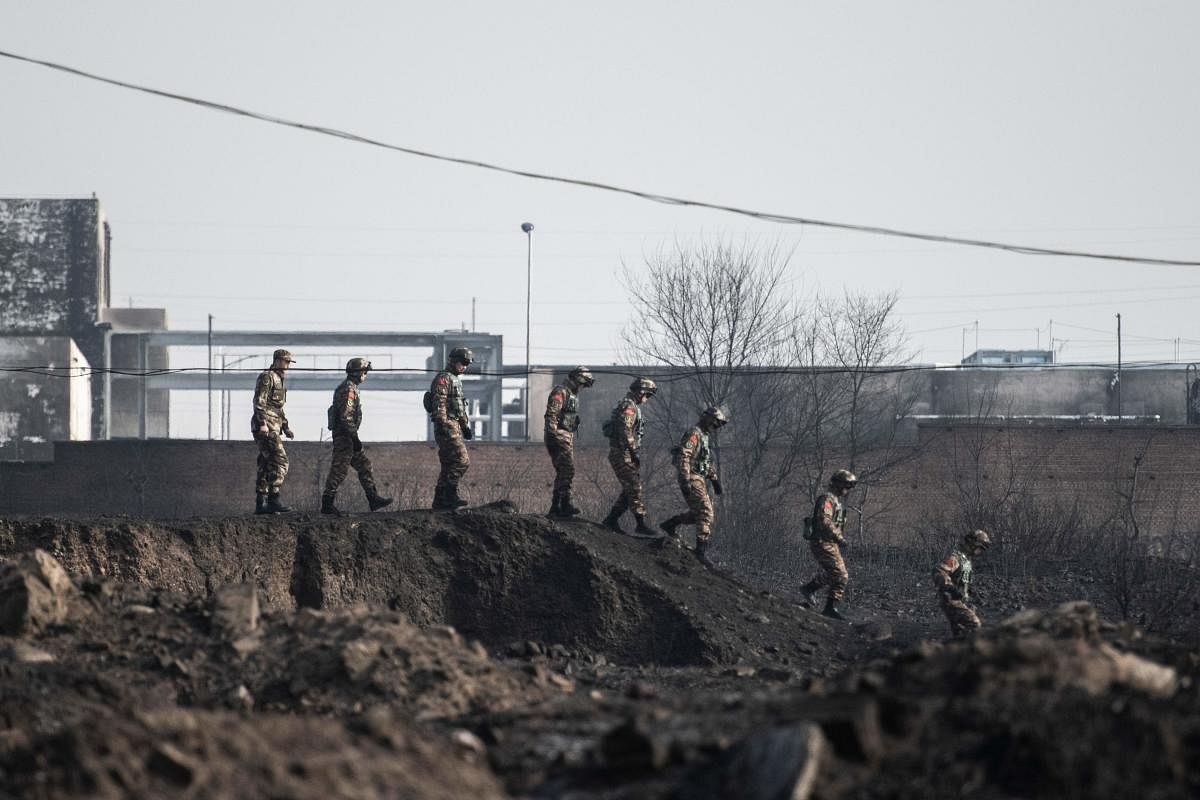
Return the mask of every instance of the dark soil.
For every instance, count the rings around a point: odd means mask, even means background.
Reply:
[[[0,638],[0,797],[573,797],[578,798],[875,797],[1195,797],[1200,791],[1200,648],[1103,623],[1086,603],[995,621],[1020,602],[993,580],[988,628],[973,640],[941,643],[941,623],[918,587],[859,587],[856,623],[836,623],[700,565],[688,551],[616,535],[588,522],[555,523],[500,507],[445,514],[410,512],[331,518],[284,517],[164,522],[115,518],[0,520],[0,559],[42,548],[59,560],[75,581],[67,617],[39,632]]]

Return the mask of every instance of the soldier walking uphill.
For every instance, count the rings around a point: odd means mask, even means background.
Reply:
[[[573,504],[571,496],[572,484],[575,472],[573,456],[574,435],[580,424],[578,392],[594,384],[594,378],[588,367],[578,366],[571,371],[563,383],[554,387],[548,397],[545,415],[544,440],[556,474],[553,489],[552,505],[549,513],[549,517],[570,517],[580,514],[581,510]]]
[[[697,526],[695,554],[701,561],[707,563],[706,551],[714,517],[713,506],[707,491],[707,483],[711,481],[715,493],[721,495],[722,488],[713,463],[710,439],[710,433],[728,423],[728,416],[722,407],[710,406],[701,415],[697,425],[689,429],[684,435],[680,445],[675,450],[679,486],[689,508],[687,512],[672,517],[661,524],[662,529],[671,537],[677,537],[676,528],[684,524],[693,524]]]
[[[258,445],[256,488],[256,514],[285,513],[292,510],[281,503],[280,490],[288,471],[288,460],[281,437],[294,438],[284,411],[286,399],[285,374],[295,361],[287,349],[274,350],[272,367],[261,373],[257,379],[253,402],[254,410],[251,421],[252,436]]]
[[[805,537],[809,542],[810,549],[820,569],[801,589],[804,596],[804,604],[811,608],[816,606],[815,592],[825,586],[829,587],[823,614],[834,619],[844,619],[839,607],[848,584],[849,576],[840,548],[846,545],[844,534],[846,511],[842,499],[856,486],[857,478],[851,471],[842,469],[835,472],[831,478],[828,491],[818,496],[812,517],[806,523]]]
[[[468,415],[461,377],[473,360],[471,349],[460,347],[449,352],[446,368],[437,374],[426,397],[425,408],[430,414],[441,467],[433,501],[433,510],[447,510],[464,506],[468,503],[459,496],[458,485],[469,466],[469,455],[464,440],[474,439]]]
[[[635,534],[654,537],[654,531],[646,524],[645,517],[646,513],[640,469],[640,451],[645,427],[640,407],[657,392],[655,381],[640,376],[631,383],[628,393],[615,407],[609,420],[602,428],[610,443],[609,462],[622,488],[622,492],[603,522],[604,526],[617,532],[624,533],[618,520],[628,510],[633,512],[636,524]]]
[[[971,559],[980,555],[991,546],[990,536],[984,530],[975,530],[964,535],[958,548],[936,567],[933,577],[935,586],[938,590],[941,607],[949,622],[953,636],[963,636],[979,628],[982,624],[977,614],[969,604],[973,567]]]
[[[392,499],[379,496],[373,477],[371,465],[359,436],[359,429],[362,419],[361,392],[359,387],[366,379],[371,367],[371,362],[363,358],[352,358],[346,365],[347,378],[335,389],[332,404],[328,410],[328,426],[332,433],[333,450],[329,471],[322,496],[321,513],[337,515],[339,511],[335,506],[336,494],[350,467],[354,468],[367,499],[371,512],[393,503]]]

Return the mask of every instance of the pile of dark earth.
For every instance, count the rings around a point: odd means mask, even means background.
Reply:
[[[1017,613],[967,641],[941,642],[894,634],[887,619],[840,624],[704,566],[678,547],[624,537],[583,521],[553,522],[502,505],[442,514],[415,511],[336,518],[286,517],[166,521],[119,519],[0,519],[0,797],[556,798],[1199,797],[1200,785],[1200,648],[1101,621],[1092,605],[1080,602]]]

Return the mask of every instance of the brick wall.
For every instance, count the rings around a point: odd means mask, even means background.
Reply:
[[[922,527],[928,508],[945,509],[960,489],[976,486],[996,492],[1017,484],[1039,500],[1078,502],[1094,510],[1110,507],[1118,491],[1127,490],[1135,455],[1143,452],[1138,509],[1149,534],[1174,529],[1200,531],[1200,495],[1193,488],[1200,477],[1200,430],[1193,428],[1084,428],[921,426],[914,457],[871,490],[872,525],[906,535]],[[239,514],[252,508],[256,449],[252,442],[152,440],[58,443],[54,462],[43,464],[0,464],[0,514],[106,513],[174,517]],[[543,511],[548,507],[553,474],[542,445],[471,444],[472,465],[465,482],[465,492],[474,504],[509,497],[524,511]],[[400,507],[428,507],[438,468],[434,446],[424,443],[367,443],[380,487],[398,497]],[[301,442],[288,444],[291,466],[283,498],[301,510],[316,510],[331,450],[328,444]],[[590,518],[600,519],[618,491],[603,448],[582,447],[577,454],[576,493]],[[659,519],[683,509],[664,448],[646,454],[648,492],[652,518]],[[766,501],[787,507],[780,524],[799,523],[797,510],[808,500],[784,493]],[[351,472],[338,501],[348,510],[365,510],[361,492]]]

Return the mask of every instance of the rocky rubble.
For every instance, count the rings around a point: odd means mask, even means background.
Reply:
[[[404,512],[365,519],[244,521],[171,523],[91,521],[10,521],[0,524],[0,607],[11,624],[0,638],[0,797],[468,797],[667,798],[1190,797],[1200,795],[1200,647],[1141,636],[1133,627],[1106,625],[1086,602],[1021,612],[964,641],[903,641],[884,618],[840,626],[702,567],[687,553],[614,536],[582,522],[554,526],[541,519],[487,510],[443,515]],[[284,595],[275,559],[286,555],[291,575]],[[160,545],[177,560],[170,566],[152,551]],[[67,571],[41,546],[49,546],[73,567]]]

